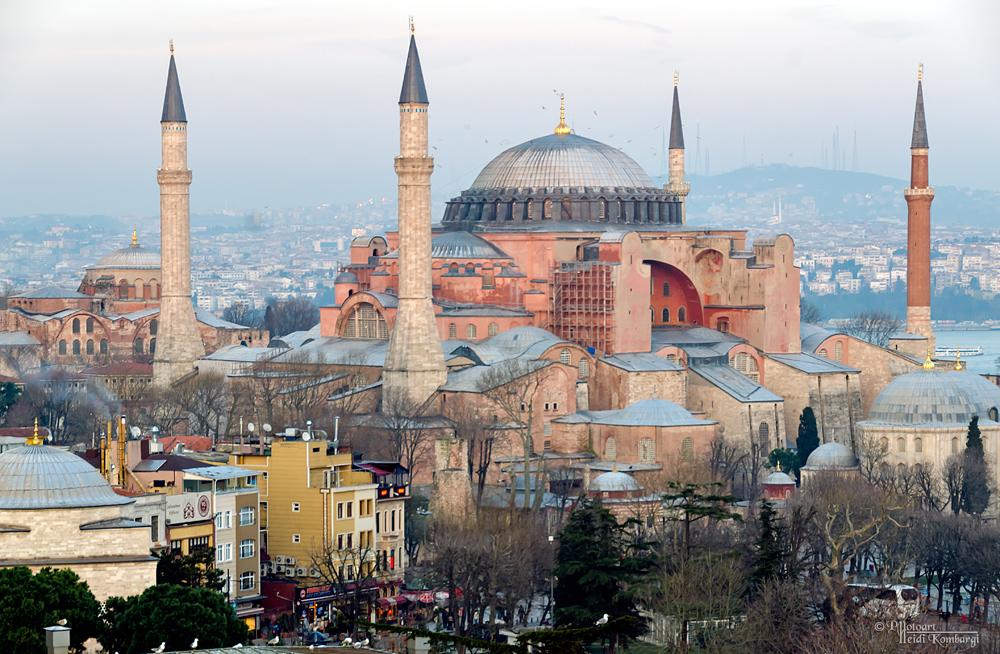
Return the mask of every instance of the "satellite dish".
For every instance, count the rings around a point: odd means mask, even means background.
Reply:
[[[311,440],[312,437],[310,432],[306,431],[302,433],[302,437],[303,441],[307,441]]]
[[[141,434],[141,429],[137,426],[133,426],[130,428],[130,432],[133,437],[134,438],[138,438]]]
[[[255,427],[254,423],[250,422],[247,426],[248,431],[252,433],[255,429]]]
[[[262,429],[266,432],[271,432],[272,428],[270,424],[266,423],[262,424]]]

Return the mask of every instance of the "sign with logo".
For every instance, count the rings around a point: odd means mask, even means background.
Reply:
[[[198,493],[191,492],[167,496],[166,518],[168,524],[175,525],[201,521],[213,518],[211,493]]]

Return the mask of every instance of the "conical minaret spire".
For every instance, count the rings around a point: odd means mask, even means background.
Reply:
[[[690,190],[690,185],[684,181],[685,168],[684,155],[684,143],[678,91],[678,74],[675,70],[669,145],[669,176],[666,191],[680,199],[680,214],[677,221],[682,224],[686,224],[686,204],[685,199]]]
[[[922,64],[919,69],[911,148],[911,175],[910,186],[903,191],[908,208],[907,249],[907,300],[906,333],[925,336],[929,350],[934,350],[935,338],[931,324],[930,206],[934,196],[934,188],[930,187],[928,167],[929,151],[922,88]]]
[[[191,299],[189,188],[192,178],[191,170],[187,166],[187,124],[171,41],[171,54],[161,124],[162,164],[156,174],[160,187],[161,253],[161,285],[159,325],[153,361],[153,384],[164,386],[195,370],[194,362],[205,354]],[[150,337],[150,350],[154,343]]]
[[[428,155],[428,102],[411,22],[411,38],[399,103],[400,119],[400,155],[394,160],[398,180],[399,243],[398,252],[399,272],[398,309],[390,337],[383,372],[383,395],[387,401],[396,402],[405,398],[418,406],[430,398],[448,378],[432,303],[431,244],[431,194],[430,177],[434,167],[433,158]]]

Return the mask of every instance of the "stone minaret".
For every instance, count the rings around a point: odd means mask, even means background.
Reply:
[[[924,113],[922,90],[922,66],[919,74],[911,150],[911,174],[910,187],[903,191],[908,206],[907,255],[907,301],[906,332],[927,337],[930,353],[935,350],[935,339],[931,323],[930,207],[934,196],[934,189],[928,185],[928,156],[929,150]]]
[[[206,354],[196,320],[191,299],[189,189],[193,176],[187,165],[187,124],[171,43],[171,54],[161,123],[162,164],[157,173],[157,180],[160,186],[161,248],[161,272],[162,278],[158,336],[153,366],[154,384],[164,386],[194,370],[194,362]]]
[[[432,304],[431,239],[431,200],[430,177],[434,167],[433,158],[428,155],[428,101],[414,37],[411,33],[408,56],[399,103],[400,119],[400,156],[395,159],[395,170],[398,176],[398,254],[399,270],[398,309],[389,341],[383,373],[384,392],[391,394],[405,392],[411,400],[421,403],[430,397],[446,380],[447,374]]]
[[[669,145],[669,179],[666,189],[668,193],[677,196],[681,199],[681,224],[686,224],[686,198],[690,190],[690,184],[685,183],[684,143],[682,125],[679,105],[678,86],[678,75],[675,70],[672,110]]]

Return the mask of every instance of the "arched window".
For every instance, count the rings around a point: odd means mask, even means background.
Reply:
[[[662,318],[661,322],[666,323],[670,323],[670,310],[667,306],[662,309],[661,318]]]
[[[753,357],[746,353],[741,353],[736,354],[730,361],[730,365],[739,372],[745,375],[755,382],[759,382],[760,377],[757,362]]]
[[[914,453],[922,453],[922,440],[919,436],[914,439]]]
[[[448,327],[448,339],[457,339],[457,325],[454,323],[450,323]]]
[[[127,279],[121,279],[119,286],[119,298],[124,299],[128,298],[128,293],[129,285]]]
[[[156,342],[157,338],[151,338],[149,344],[149,353],[151,354],[155,354]]]
[[[497,199],[494,203],[494,210],[492,214],[489,218],[490,221],[494,221],[498,220],[501,212],[501,200]]]
[[[828,353],[826,349],[822,349],[818,352],[819,356],[825,358],[829,358]]]
[[[879,448],[882,453],[887,453],[889,450],[889,442],[887,437],[882,437],[879,442]]]
[[[897,453],[906,453],[906,442],[905,438],[901,437],[897,439]]]
[[[93,339],[88,339],[86,346],[86,353],[89,355],[93,355],[95,352],[95,347]]]
[[[357,390],[366,386],[367,382],[363,374],[357,372],[352,378],[352,389]]]
[[[589,378],[589,362],[587,358],[581,357],[579,364],[579,370],[578,379],[585,380]]]
[[[469,324],[466,328],[466,339],[475,339],[477,330],[475,325]]]
[[[134,352],[137,354],[142,354],[144,350],[144,343],[142,338],[137,338],[134,342]]]
[[[514,219],[516,208],[516,203],[513,199],[509,203],[508,211],[505,216],[505,220],[509,221],[513,221]]]
[[[107,354],[108,352],[108,343],[107,339],[102,339],[100,342],[100,353],[103,354]]]
[[[492,337],[498,334],[498,326],[496,322],[491,322],[488,326],[488,336]]]
[[[643,438],[639,444],[639,457],[640,461],[650,463],[655,462],[655,444],[652,438]]]
[[[771,449],[769,439],[769,426],[767,422],[760,422],[758,429],[758,436],[760,444],[763,446],[763,451],[768,453]]]
[[[613,437],[609,437],[605,444],[605,450],[604,457],[605,461],[616,461],[617,454],[616,449],[616,439]]]
[[[380,312],[371,303],[359,303],[347,318],[344,331],[344,337],[348,338],[369,339],[388,339],[389,335],[384,315]]]
[[[559,357],[560,363],[567,365],[571,365],[571,357],[569,349],[563,349],[560,353]]]
[[[552,220],[552,199],[545,199],[543,203],[544,213],[544,220]]]
[[[959,451],[959,440],[957,437],[953,437],[951,444],[951,453],[956,455]]]
[[[81,344],[79,340],[75,340],[74,339],[72,349],[73,347],[73,355],[77,355],[81,354]]]
[[[533,200],[529,198],[525,203],[525,220],[533,220],[532,210],[533,208]]]
[[[670,295],[670,286],[668,281],[664,281],[666,282],[663,282],[663,296],[665,297],[669,297]]]
[[[67,354],[67,344],[65,340],[60,340],[58,346],[58,351],[60,355],[64,355]]]
[[[603,222],[607,221],[607,200],[601,198],[599,205],[599,220]]]
[[[694,462],[694,442],[691,437],[687,437],[682,441],[681,452],[681,460],[684,462]]]
[[[474,275],[475,273],[475,265],[471,263],[467,263],[465,267],[465,274],[468,275]]]
[[[86,329],[87,333],[93,333],[94,331],[94,327],[95,323],[94,318],[90,317],[87,320],[86,325]]]
[[[992,407],[988,412],[989,418],[991,421],[998,422],[1000,417],[1000,413],[998,413],[997,407]]]
[[[679,323],[686,323],[686,311],[685,307],[678,307],[677,318]]]
[[[835,344],[835,349],[834,358],[836,362],[841,363],[843,362],[843,345],[841,341],[837,341]]]
[[[158,332],[158,320],[154,319],[149,322],[149,334],[155,336]]]
[[[72,324],[72,333],[77,334],[81,333],[80,332],[80,322],[79,318],[74,318]]]

